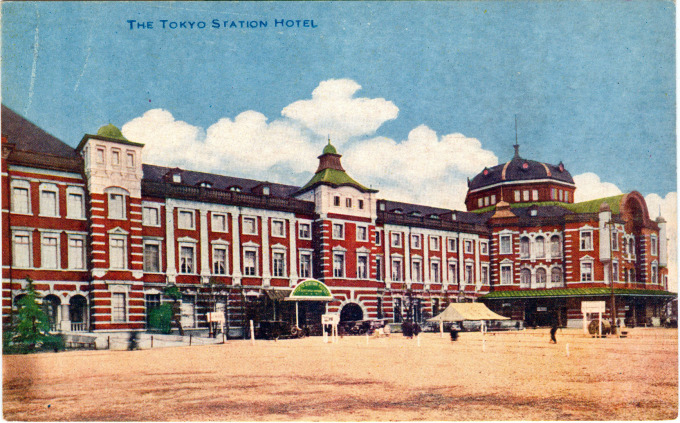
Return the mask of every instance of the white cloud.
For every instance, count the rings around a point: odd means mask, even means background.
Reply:
[[[247,111],[240,114],[233,119],[223,118],[205,130],[174,118],[170,112],[160,109],[155,109],[147,112],[141,117],[134,119],[123,126],[122,131],[127,138],[145,144],[143,152],[145,163],[182,167],[195,170],[210,171],[266,179],[273,179],[278,176],[283,182],[291,179],[291,173],[307,172],[316,165],[315,158],[318,153],[319,139],[315,146],[305,134],[303,128],[293,122],[280,120],[269,123],[263,114],[253,111]]]
[[[434,206],[464,209],[464,200],[467,189],[466,177],[473,176],[486,166],[492,166],[498,164],[498,158],[490,151],[483,149],[479,140],[455,133],[438,137],[437,133],[425,125],[421,125],[410,132],[407,139],[399,143],[389,138],[379,137],[351,145],[348,149],[343,160],[345,165],[358,180],[381,190],[380,197],[394,200],[414,202]]]
[[[572,177],[573,178],[577,188],[574,195],[574,202],[580,202],[622,194],[622,192],[615,184],[607,182],[602,182],[597,174],[589,172]]]
[[[349,79],[330,79],[320,83],[318,87],[313,91],[311,100],[299,100],[289,105],[282,110],[282,115],[298,122],[322,137],[329,135],[335,144],[341,145],[351,138],[373,134],[386,121],[396,119],[399,109],[393,103],[382,98],[354,98],[354,94],[362,87],[354,81]]]

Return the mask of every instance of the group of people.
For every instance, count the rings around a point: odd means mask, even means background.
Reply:
[[[418,336],[419,334],[422,330],[420,326],[417,322],[405,321],[402,324],[402,330],[403,336],[407,337],[408,338],[413,338],[414,336]]]

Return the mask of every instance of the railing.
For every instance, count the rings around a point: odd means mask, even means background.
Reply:
[[[76,323],[72,322],[71,325],[71,331],[74,332],[86,332],[87,330],[87,323],[82,322],[80,323]]]
[[[424,227],[434,229],[454,230],[459,231],[472,232],[484,234],[490,234],[491,231],[485,225],[461,222],[442,218],[436,219],[424,216],[413,216],[383,211],[379,211],[377,215],[377,220],[381,223],[407,226]]]
[[[217,190],[209,188],[149,181],[143,179],[142,184],[143,194],[147,196],[178,198],[217,203],[238,205],[256,208],[269,209],[310,214],[314,214],[315,206],[313,202],[303,201],[291,198],[282,198],[238,192]]]

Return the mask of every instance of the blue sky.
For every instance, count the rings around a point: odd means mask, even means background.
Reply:
[[[348,138],[346,148],[380,136],[402,144],[414,128],[424,125],[440,136],[459,133],[477,140],[501,162],[510,159],[514,140],[514,118],[517,114],[522,156],[552,163],[562,160],[574,176],[591,172],[625,192],[635,189],[646,195],[655,193],[663,197],[676,190],[675,117],[675,27],[673,2],[660,1],[626,2],[514,2],[278,3],[2,3],[2,102],[74,147],[83,135],[110,121],[120,127],[154,108],[170,112],[174,120],[198,127],[198,137],[222,118],[235,119],[241,112],[258,111],[270,122],[282,118],[282,109],[297,101],[308,99],[323,80],[347,79],[361,86],[353,95],[358,98],[384,99],[398,107],[398,117],[382,121],[376,130]],[[160,21],[267,20],[270,26],[256,29],[160,29]],[[273,172],[244,176],[277,177],[282,182],[299,183],[312,174],[274,163]],[[317,28],[273,28],[274,19],[313,19]],[[128,20],[154,21],[154,29],[129,29]],[[376,177],[373,182],[389,192],[389,182]],[[309,139],[322,149],[323,138],[318,133]],[[472,176],[459,169],[451,178]]]

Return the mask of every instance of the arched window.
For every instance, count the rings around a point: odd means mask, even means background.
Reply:
[[[521,270],[520,275],[520,286],[523,287],[530,287],[531,281],[531,274],[530,270],[525,268]]]
[[[520,258],[529,258],[530,252],[530,242],[528,237],[522,237],[520,240]]]
[[[551,250],[551,256],[554,257],[560,257],[561,255],[561,244],[560,237],[557,235],[553,235],[550,240]]]
[[[551,282],[553,286],[561,286],[563,285],[562,274],[562,269],[560,268],[553,268],[551,271]]]
[[[545,269],[541,268],[540,268],[536,270],[536,285],[538,286],[542,286],[544,287],[546,285],[547,273]]]
[[[535,240],[535,247],[536,245],[535,255],[537,258],[541,258],[545,257],[545,241],[544,237],[540,236],[537,236]]]

